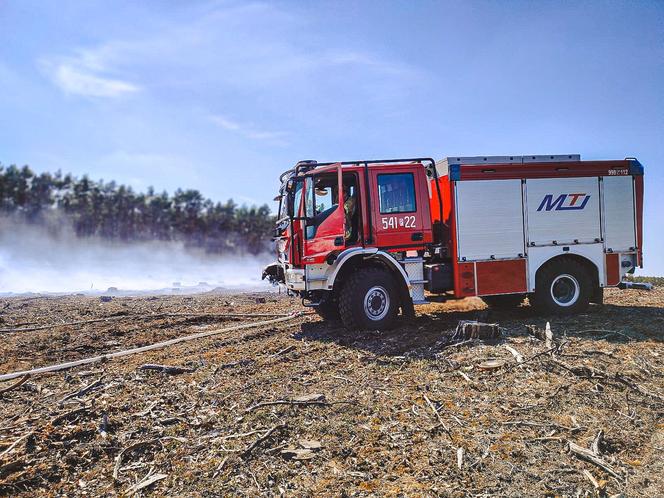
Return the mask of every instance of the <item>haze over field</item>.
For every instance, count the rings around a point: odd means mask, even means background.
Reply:
[[[0,294],[34,292],[105,292],[111,287],[116,287],[119,292],[141,291],[178,293],[207,291],[217,287],[233,290],[269,290],[269,286],[261,281],[261,270],[265,263],[270,261],[271,255],[253,256],[209,255],[200,250],[186,249],[182,243],[168,242],[121,243],[92,238],[77,238],[70,229],[64,229],[55,233],[47,231],[42,227],[31,226],[0,220]]]

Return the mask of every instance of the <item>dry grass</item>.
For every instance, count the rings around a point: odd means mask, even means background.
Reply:
[[[140,490],[136,493],[178,496],[242,495],[333,496],[515,496],[624,494],[631,497],[663,495],[664,414],[664,291],[607,291],[606,305],[572,318],[538,317],[526,306],[507,313],[487,310],[479,300],[425,306],[416,318],[387,333],[347,331],[309,315],[284,324],[234,332],[141,355],[33,378],[0,396],[0,496],[113,495]],[[190,297],[116,298],[109,302],[82,296],[1,300],[1,329],[21,323],[50,324],[126,314],[128,319],[58,327],[48,330],[2,334],[0,374],[147,344],[229,324],[217,317],[167,317],[148,319],[146,314],[169,312],[281,312],[301,309],[298,301],[266,294],[267,303],[256,303],[256,296],[211,294]],[[497,322],[505,329],[505,338],[491,343],[472,342],[450,347],[446,341],[461,318]],[[604,432],[597,456],[616,476],[568,451],[569,442],[589,449],[600,430]],[[557,348],[547,353],[544,344],[526,333],[525,323],[542,327],[550,319]],[[194,372],[175,375],[137,369],[144,362],[192,367]],[[506,366],[492,372],[478,367],[486,359],[503,359]],[[60,402],[101,378],[98,388]],[[505,345],[519,352],[526,360],[521,366]],[[259,403],[289,400],[293,403],[261,405],[248,411]]]

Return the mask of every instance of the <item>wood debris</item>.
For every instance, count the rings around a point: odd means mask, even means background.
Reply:
[[[575,443],[570,441],[568,445],[569,450],[576,456],[593,464],[601,468],[609,474],[619,479],[623,479],[623,477],[609,464],[591,450],[580,446]]]
[[[10,385],[2,389],[0,389],[0,395],[2,395],[16,389],[26,383],[30,376],[26,374],[17,381]]]
[[[156,371],[170,375],[175,375],[185,373],[192,373],[196,369],[188,367],[176,366],[153,364],[144,364],[139,367],[139,370],[152,370]]]
[[[538,317],[525,305],[512,312],[486,313],[478,299],[427,305],[426,311],[390,330],[347,332],[337,324],[321,322],[317,316],[306,315],[246,328],[264,315],[291,317],[301,304],[285,295],[265,294],[266,303],[256,303],[257,294],[210,293],[197,296],[117,297],[101,306],[97,296],[1,297],[2,327],[38,329],[2,334],[0,375],[98,356],[94,366],[81,364],[25,379],[20,375],[0,384],[0,410],[0,496],[212,495],[217,496],[400,495],[547,496],[664,496],[661,479],[664,442],[664,349],[660,325],[664,325],[664,289],[645,294],[607,290],[604,308],[592,306],[588,313],[570,317]],[[198,334],[213,329],[216,334],[107,361],[108,348],[121,351]],[[490,316],[499,316],[498,333],[482,334],[459,325],[460,321],[472,322]],[[524,332],[524,323],[534,323],[541,339]],[[217,320],[237,320],[234,327],[214,328]],[[547,319],[551,333],[547,347]]]

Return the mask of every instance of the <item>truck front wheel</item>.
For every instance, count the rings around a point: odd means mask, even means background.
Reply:
[[[385,270],[377,268],[365,268],[355,272],[344,282],[338,300],[341,319],[346,328],[352,330],[363,329],[384,330],[393,326],[396,318],[400,303],[396,285],[391,274]]]
[[[314,307],[314,311],[324,320],[329,321],[334,321],[339,319],[339,309],[338,304],[330,295],[326,300],[322,301],[319,305]]]
[[[588,306],[593,292],[592,279],[585,266],[576,261],[563,259],[548,264],[539,271],[536,278],[536,287],[533,299],[533,303],[537,309],[545,313],[572,314],[584,311]]]

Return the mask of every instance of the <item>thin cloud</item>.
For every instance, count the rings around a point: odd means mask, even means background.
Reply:
[[[210,116],[210,120],[222,128],[231,131],[239,131],[241,128],[239,124],[233,121],[232,121],[225,117],[218,115]]]
[[[354,93],[364,93],[364,99],[376,100],[381,98],[392,99],[396,95],[408,96],[416,80],[422,80],[423,71],[406,63],[363,50],[343,48],[320,49],[314,42],[307,46],[302,44],[300,33],[309,25],[307,18],[265,3],[230,5],[211,3],[205,11],[192,13],[174,23],[161,23],[157,29],[146,28],[137,36],[107,41],[99,45],[79,49],[74,57],[60,59],[51,73],[55,83],[66,92],[98,97],[117,97],[141,90],[140,85],[119,76],[118,67],[140,73],[151,67],[157,67],[162,77],[157,83],[162,88],[189,88],[198,92],[200,83],[216,85],[229,91],[245,94],[269,91],[273,95],[290,95],[294,92],[313,93],[308,82],[323,75],[329,79],[330,71],[345,71],[364,75],[361,82],[338,76],[335,86],[340,89],[353,88]]]
[[[53,80],[61,89],[67,93],[91,97],[118,97],[130,93],[138,92],[140,88],[138,86],[128,82],[116,79],[102,77],[89,72],[82,68],[78,68],[67,64],[61,64],[55,70],[53,75]]]
[[[80,50],[76,56],[56,59],[41,59],[40,64],[56,86],[66,93],[90,97],[115,98],[138,92],[142,89],[137,84],[109,75],[108,64],[105,60],[106,55],[104,50]]]
[[[263,141],[271,143],[275,145],[285,146],[289,144],[286,140],[288,133],[277,131],[268,131],[256,129],[252,125],[240,123],[221,115],[213,115],[209,117],[210,121],[225,130],[232,132],[249,139]]]

